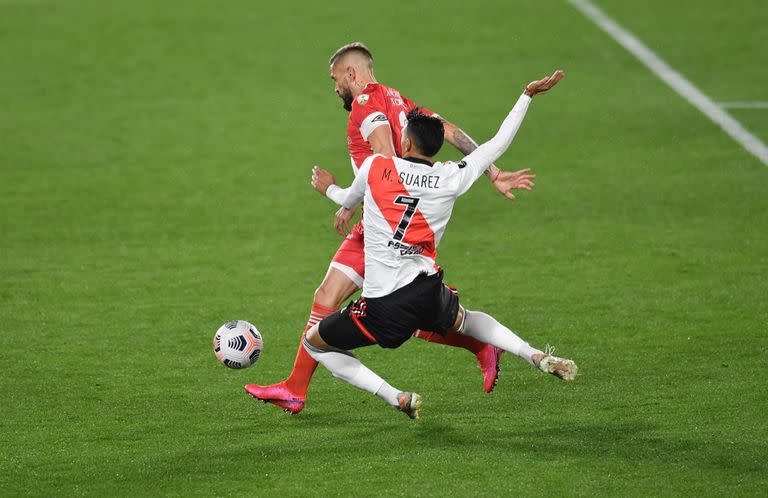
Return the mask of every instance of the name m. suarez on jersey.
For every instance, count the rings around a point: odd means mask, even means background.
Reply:
[[[439,185],[440,177],[437,175],[428,175],[400,172],[395,178],[398,183],[407,186],[435,189],[440,189]],[[395,181],[392,176],[392,169],[386,167],[382,173],[382,179],[391,182]]]

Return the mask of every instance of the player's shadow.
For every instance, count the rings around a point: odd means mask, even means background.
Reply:
[[[495,451],[525,453],[546,448],[556,449],[557,454],[594,459],[621,459],[631,462],[644,463],[653,462],[661,464],[677,465],[682,462],[704,469],[735,469],[742,473],[752,473],[763,475],[768,471],[766,460],[768,445],[758,442],[747,444],[722,442],[711,437],[706,441],[661,435],[652,425],[640,423],[625,422],[609,424],[575,424],[553,427],[528,429],[519,426],[495,427],[482,426],[482,437],[463,426],[452,426],[439,423],[421,424],[417,433],[421,446],[449,449],[460,447],[487,446],[491,440]]]

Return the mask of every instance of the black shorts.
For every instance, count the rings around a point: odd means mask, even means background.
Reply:
[[[418,329],[434,332],[443,335],[453,327],[458,313],[459,303],[457,295],[443,284],[443,271],[432,275],[420,274],[412,282],[388,295],[376,298],[361,298],[352,302],[345,308],[323,319],[319,325],[320,336],[328,345],[345,350],[376,344],[386,348],[396,348],[403,344]]]

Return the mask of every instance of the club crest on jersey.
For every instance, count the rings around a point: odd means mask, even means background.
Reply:
[[[357,97],[357,101],[359,105],[364,105],[368,102],[369,98],[370,98],[368,94],[361,94]]]

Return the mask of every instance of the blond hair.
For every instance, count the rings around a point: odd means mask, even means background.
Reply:
[[[352,42],[341,47],[329,58],[329,65],[332,66],[338,62],[341,58],[350,53],[357,53],[363,55],[367,62],[368,67],[371,71],[373,68],[373,57],[371,52],[366,45],[361,42]]]

